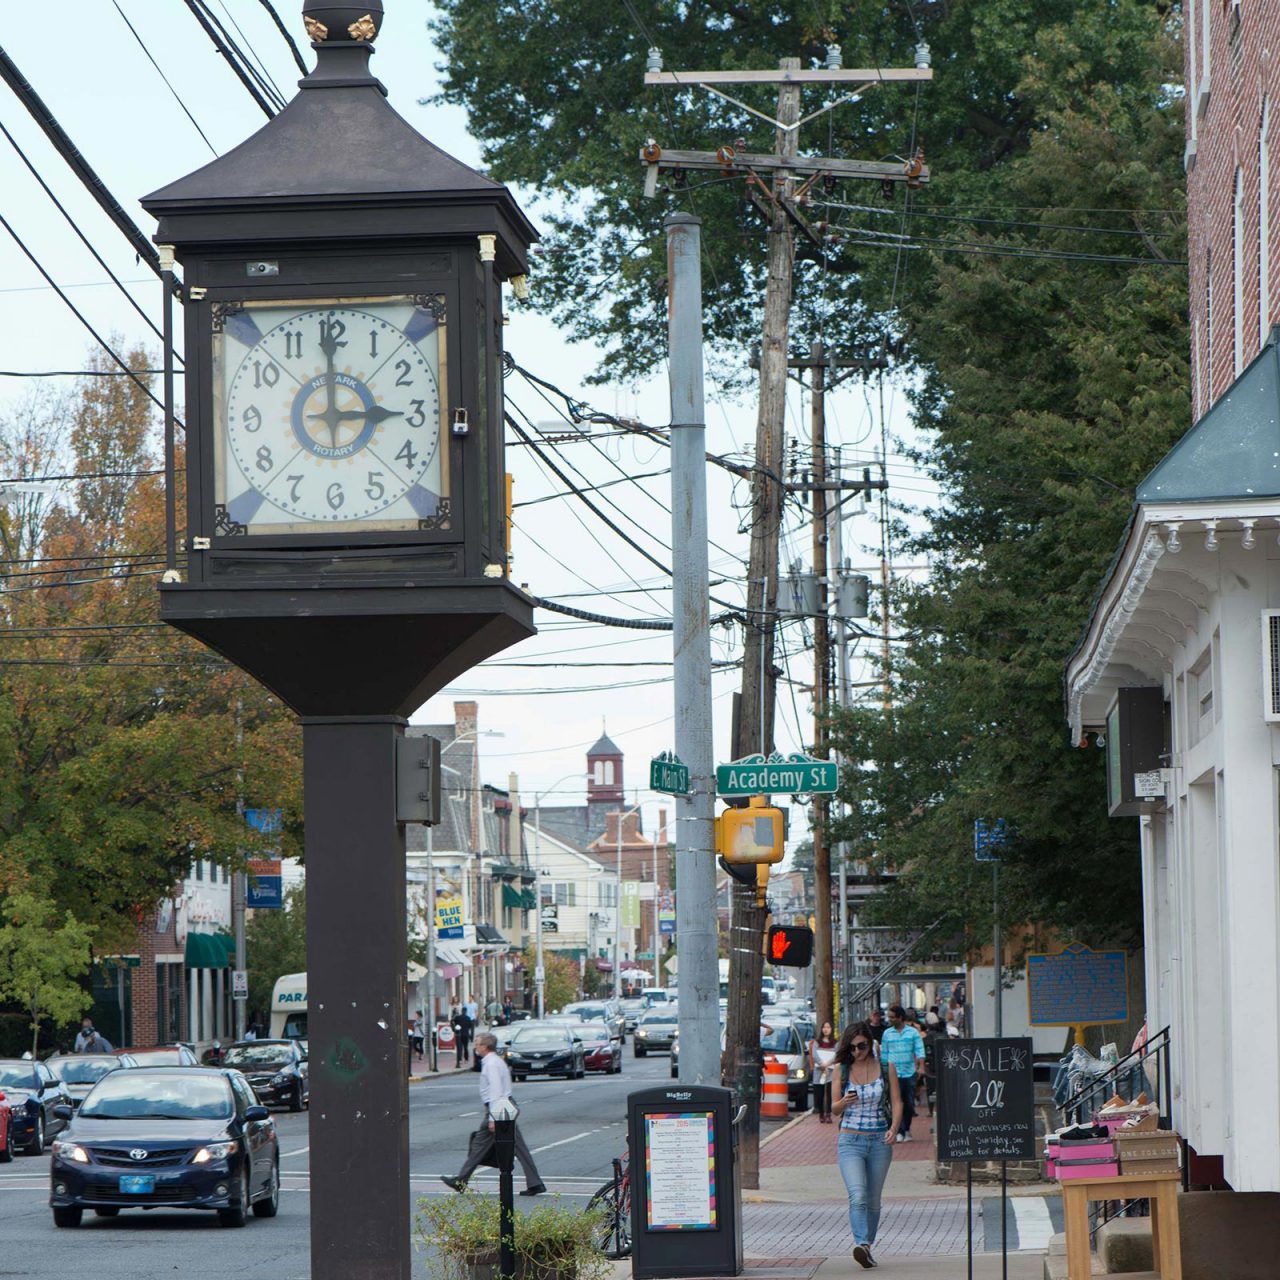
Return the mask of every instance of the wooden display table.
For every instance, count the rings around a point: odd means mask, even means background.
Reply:
[[[1150,1200],[1153,1261],[1162,1280],[1182,1280],[1177,1196],[1182,1176],[1180,1172],[1143,1175],[1071,1178],[1061,1181],[1069,1280],[1091,1280],[1089,1209],[1090,1201],[1118,1199],[1146,1199]]]

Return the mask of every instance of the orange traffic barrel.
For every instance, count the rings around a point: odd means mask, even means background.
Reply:
[[[788,1115],[788,1071],[785,1064],[771,1056],[766,1056],[763,1065],[763,1088],[760,1112],[762,1117],[786,1119]]]

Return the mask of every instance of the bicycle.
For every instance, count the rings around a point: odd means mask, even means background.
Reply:
[[[619,1260],[631,1256],[631,1194],[629,1160],[629,1151],[625,1157],[613,1159],[613,1178],[598,1189],[588,1202],[587,1211],[602,1209],[604,1214],[595,1238],[595,1244],[610,1260]]]

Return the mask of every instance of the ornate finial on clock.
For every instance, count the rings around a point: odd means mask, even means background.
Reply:
[[[305,0],[303,7],[303,22],[314,47],[344,43],[372,44],[381,27],[383,15],[383,0],[362,0],[356,3],[343,3],[338,0]]]

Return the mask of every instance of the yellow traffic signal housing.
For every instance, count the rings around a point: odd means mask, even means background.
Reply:
[[[763,797],[752,797],[747,808],[728,808],[718,816],[716,823],[716,852],[732,865],[774,864],[784,857],[784,816],[781,810],[767,806]]]

